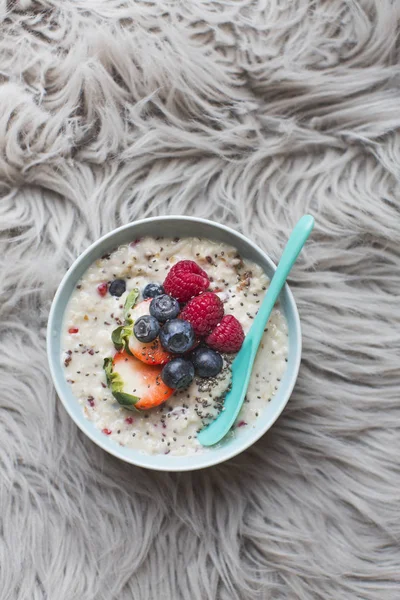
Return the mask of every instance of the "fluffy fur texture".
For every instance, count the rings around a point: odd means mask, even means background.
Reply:
[[[399,249],[400,137],[399,2],[387,0],[192,0],[176,1],[89,0],[0,0],[0,382],[0,467],[1,471],[0,592],[1,600],[117,600],[162,598],[169,600],[395,600],[399,599],[400,481],[399,457],[400,259]],[[287,409],[272,430],[250,450],[223,466],[189,474],[161,474],[126,465],[103,452],[81,434],[58,402],[48,373],[45,349],[46,316],[58,282],[73,259],[102,233],[140,217],[161,214],[189,214],[220,220],[250,235],[277,261],[289,231],[299,217],[308,210],[316,216],[316,231],[290,277],[303,322],[304,356],[298,383]]]

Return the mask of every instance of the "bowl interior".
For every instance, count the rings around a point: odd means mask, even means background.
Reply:
[[[60,285],[54,298],[49,317],[47,337],[48,356],[51,373],[59,396],[70,416],[85,434],[98,445],[112,454],[128,462],[147,468],[170,471],[180,471],[198,469],[222,462],[244,450],[268,430],[282,411],[289,398],[296,380],[300,362],[301,348],[301,336],[299,316],[295,302],[288,286],[283,289],[280,296],[280,303],[288,322],[289,338],[288,364],[278,390],[272,401],[268,403],[252,427],[238,429],[234,437],[229,437],[219,445],[198,454],[186,456],[154,455],[146,455],[136,450],[123,447],[105,436],[84,415],[81,406],[73,395],[64,375],[61,359],[61,332],[64,315],[70,296],[79,280],[87,269],[95,260],[120,245],[144,236],[185,237],[203,237],[235,246],[242,256],[259,264],[270,279],[275,269],[273,262],[256,246],[249,240],[240,234],[224,226],[209,221],[186,217],[157,217],[136,222],[122,227],[108,234],[89,247],[74,263],[66,274]]]

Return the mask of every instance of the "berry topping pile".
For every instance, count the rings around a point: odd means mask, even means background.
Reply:
[[[193,364],[187,359],[178,357],[173,359],[163,367],[161,374],[162,381],[171,388],[180,389],[184,389],[192,382],[195,372]]]
[[[224,315],[224,304],[216,293],[208,291],[210,280],[206,272],[192,260],[181,260],[171,267],[163,284],[148,283],[141,292],[143,300],[136,305],[140,293],[138,289],[130,291],[125,301],[124,310],[125,323],[113,331],[112,340],[118,353],[112,358],[105,359],[104,366],[108,384],[114,396],[123,407],[143,410],[162,404],[176,390],[182,390],[191,384],[195,376],[202,378],[214,378],[222,371],[224,361],[221,353],[235,353],[239,351],[244,339],[243,327],[233,315]],[[110,282],[101,284],[96,288],[101,297],[108,293],[119,298],[126,292],[126,282],[120,278]]]
[[[210,333],[222,319],[224,314],[224,310],[223,303],[219,297],[213,292],[205,292],[194,298],[189,301],[181,312],[180,318],[186,320],[191,324],[196,335],[200,336],[204,336]]]
[[[186,302],[195,296],[206,290],[209,286],[210,281],[205,271],[200,268],[194,261],[188,260],[183,260],[175,264],[170,270],[164,282],[164,289],[166,293],[174,297],[180,302]]]
[[[191,360],[193,364],[196,374],[201,377],[214,377],[221,371],[223,364],[223,360],[221,354],[210,348],[206,347],[199,347],[194,350],[191,355]]]
[[[162,294],[152,299],[150,306],[150,314],[156,318],[159,322],[164,322],[170,319],[173,319],[178,316],[180,310],[180,306],[178,300],[166,294]]]
[[[165,323],[160,332],[160,340],[163,347],[168,351],[177,354],[182,354],[190,351],[193,347],[195,340],[195,334],[190,322],[179,319],[171,319]]]
[[[152,342],[154,340],[158,337],[160,329],[160,325],[156,318],[150,315],[143,315],[136,320],[134,324],[134,329],[133,329],[135,337],[141,342],[146,343]]]
[[[226,315],[210,334],[206,339],[206,343],[212,348],[218,351],[226,353],[235,353],[239,351],[244,341],[244,333],[240,322],[232,315]]]
[[[164,289],[162,285],[157,283],[148,283],[150,284],[146,285],[144,289],[142,294],[144,299],[151,298],[164,294]]]
[[[126,284],[125,280],[121,279],[116,279],[110,284],[109,289],[109,293],[114,296],[119,297],[126,291]]]

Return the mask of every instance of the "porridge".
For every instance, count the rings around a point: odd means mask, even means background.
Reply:
[[[224,395],[231,385],[230,365],[250,328],[270,282],[259,266],[240,257],[234,247],[200,238],[167,239],[147,237],[122,246],[98,260],[85,272],[71,296],[65,313],[62,336],[62,357],[66,379],[85,414],[102,432],[120,444],[150,454],[160,453],[178,455],[211,450],[203,448],[197,440],[197,433],[223,409]],[[288,346],[287,324],[283,314],[276,305],[271,315],[256,358],[245,402],[233,429],[252,426],[260,413],[273,398],[286,367]]]

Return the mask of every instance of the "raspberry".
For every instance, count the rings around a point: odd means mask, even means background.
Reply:
[[[183,260],[175,264],[170,270],[164,282],[164,289],[166,293],[174,297],[180,302],[184,302],[206,290],[209,285],[209,280],[207,274],[195,262],[188,260]]]
[[[206,339],[206,343],[212,348],[221,352],[232,353],[238,352],[243,344],[244,336],[243,328],[238,320],[233,315],[226,315]]]
[[[224,314],[224,309],[223,304],[219,297],[212,292],[206,292],[190,300],[181,313],[179,317],[191,323],[195,333],[200,336],[204,336],[210,333],[221,320]]]

